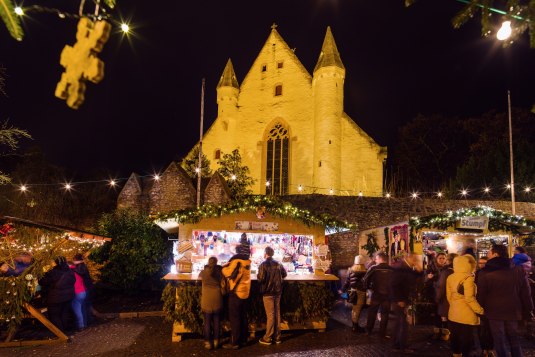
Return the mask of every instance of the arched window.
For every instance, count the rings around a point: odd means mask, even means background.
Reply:
[[[266,194],[279,195],[283,195],[288,194],[289,176],[289,140],[288,129],[284,127],[281,123],[276,123],[267,136],[266,184],[268,182],[270,183],[266,185]]]

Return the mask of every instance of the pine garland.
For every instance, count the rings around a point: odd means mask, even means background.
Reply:
[[[265,207],[266,211],[277,217],[293,219],[300,221],[308,226],[317,225],[332,228],[338,231],[345,229],[356,229],[356,225],[345,221],[341,221],[329,214],[313,215],[310,211],[298,208],[274,196],[252,195],[225,205],[204,205],[198,208],[178,210],[156,215],[155,219],[164,221],[170,219],[174,219],[183,224],[190,223],[196,223],[205,218],[214,218],[229,214],[252,211],[256,211],[260,207]]]

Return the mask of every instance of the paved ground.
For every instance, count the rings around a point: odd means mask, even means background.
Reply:
[[[376,337],[369,338],[361,334],[353,334],[349,327],[349,308],[339,303],[333,314],[333,319],[329,321],[328,330],[323,333],[312,331],[283,334],[283,344],[270,346],[259,345],[256,341],[251,341],[248,346],[237,351],[218,350],[214,351],[207,351],[202,348],[202,339],[198,336],[192,336],[179,343],[171,343],[171,325],[158,317],[127,319],[117,319],[102,321],[75,335],[71,343],[45,346],[0,349],[0,357],[57,356],[73,357],[96,356],[110,357],[133,356],[266,356],[270,355],[294,357],[307,356],[360,356],[364,357],[399,356],[392,352],[388,344],[381,341]],[[416,351],[413,355],[424,356],[451,356],[448,345],[443,342],[427,343],[431,329],[427,326],[416,326],[411,329],[411,342]],[[525,356],[535,356],[535,343],[523,340]]]

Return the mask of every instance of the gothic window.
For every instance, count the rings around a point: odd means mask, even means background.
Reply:
[[[267,136],[267,149],[266,172],[266,182],[270,182],[266,187],[266,194],[279,195],[284,195],[288,194],[289,176],[289,138],[288,129],[284,127],[281,123],[277,123],[269,132]]]

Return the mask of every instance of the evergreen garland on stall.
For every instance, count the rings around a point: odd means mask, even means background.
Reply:
[[[329,214],[325,213],[317,215],[313,215],[310,211],[298,208],[274,196],[252,195],[225,205],[204,205],[198,208],[178,210],[156,215],[155,219],[163,221],[170,219],[174,219],[181,223],[196,223],[205,218],[215,218],[227,214],[231,214],[250,211],[257,211],[259,207],[265,208],[266,212],[278,217],[292,219],[300,221],[308,226],[317,225],[328,227],[338,231],[342,229],[356,229],[356,225],[345,221],[341,221]]]

